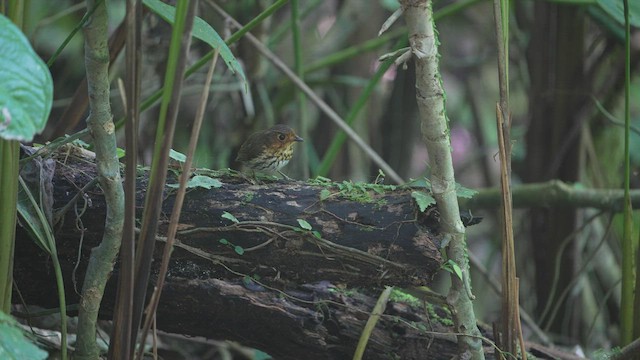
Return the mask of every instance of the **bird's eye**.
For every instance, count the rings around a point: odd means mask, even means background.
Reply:
[[[283,133],[279,134],[278,133],[278,138],[280,141],[284,141],[286,138],[285,134],[281,134]]]

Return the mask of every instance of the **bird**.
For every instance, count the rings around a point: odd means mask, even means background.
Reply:
[[[259,131],[250,135],[247,139],[241,146],[235,161],[242,163],[247,168],[252,170],[255,177],[255,172],[262,172],[264,173],[277,172],[286,178],[289,178],[279,170],[286,165],[293,156],[293,145],[297,142],[302,142],[304,139],[299,136],[288,126],[282,124],[278,124],[266,130]]]

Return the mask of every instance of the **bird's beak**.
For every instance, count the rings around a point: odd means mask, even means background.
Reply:
[[[299,137],[301,136],[296,135],[294,139],[294,141],[298,142],[302,142],[304,141],[303,138]]]

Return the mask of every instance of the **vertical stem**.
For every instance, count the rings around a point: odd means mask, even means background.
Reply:
[[[501,337],[495,340],[504,352],[517,355],[517,340],[522,338],[518,311],[519,305],[519,289],[516,269],[514,244],[511,181],[511,144],[510,135],[511,123],[510,118],[508,56],[509,2],[505,0],[494,0],[495,31],[498,53],[498,71],[500,95],[499,103],[496,108],[496,113],[501,175],[501,187],[502,199],[500,209],[501,214],[500,218],[502,230],[502,320]],[[526,353],[522,347],[522,358],[526,360]]]
[[[0,218],[0,311],[10,314],[13,280],[13,263],[15,239],[15,231],[17,215],[17,202],[19,167],[19,142],[14,140],[7,140],[0,138],[0,169],[4,170],[0,174],[0,208],[3,214]],[[19,0],[7,1],[9,7],[5,8],[5,1],[2,2],[2,13],[6,13],[7,17],[19,28],[23,28],[24,8],[24,0]]]
[[[145,205],[135,260],[135,273],[132,324],[132,344],[136,339],[138,329],[141,323],[149,279],[157,229],[163,198],[163,191],[165,184],[170,150],[174,135],[185,71],[187,55],[191,44],[191,33],[195,11],[196,1],[184,0],[179,0],[176,5],[176,11],[164,80],[163,94],[156,134],[156,140],[151,168],[151,176],[146,194]]]
[[[629,151],[630,129],[630,41],[630,30],[628,0],[623,0],[625,23],[625,115],[624,164],[625,168],[624,179],[624,218],[622,242],[622,275],[620,319],[621,323],[621,345],[627,345],[634,339],[634,332],[640,333],[640,325],[635,323],[640,323],[637,312],[639,309],[634,309],[634,296],[638,296],[635,292],[634,286],[637,284],[636,276],[640,276],[640,274],[634,274],[634,263],[637,247],[632,238],[632,224],[633,220],[632,215],[632,209],[630,199],[630,155]]]
[[[432,172],[431,182],[432,190],[441,218],[441,229],[449,260],[459,267],[462,276],[458,277],[455,272],[451,272],[451,286],[448,296],[448,301],[454,308],[455,331],[460,334],[458,338],[459,354],[461,358],[481,360],[485,358],[473,308],[465,234],[465,229],[460,218],[452,160],[449,131],[445,108],[445,94],[439,70],[439,55],[437,49],[438,43],[432,9],[432,2],[428,0],[402,0],[401,4],[407,25],[411,50],[415,57],[416,71],[416,98],[421,119],[422,133],[429,155]]]
[[[96,321],[105,286],[111,272],[120,247],[124,214],[124,194],[121,182],[120,169],[116,151],[115,128],[112,117],[109,98],[110,88],[108,73],[109,57],[107,42],[108,26],[108,16],[105,2],[100,3],[94,0],[86,0],[88,10],[97,7],[91,19],[84,27],[85,43],[85,58],[90,110],[87,126],[92,136],[96,157],[97,168],[100,184],[106,198],[107,208],[104,233],[100,245],[92,250],[83,285],[79,309],[78,326],[78,335],[75,359],[99,359],[99,350],[96,344]]]
[[[108,359],[125,359],[131,352],[131,340],[132,324],[135,241],[136,201],[137,145],[138,127],[140,111],[140,82],[141,50],[142,0],[127,0],[126,17],[125,21],[127,30],[125,54],[126,68],[126,109],[127,119],[125,125],[125,146],[127,154],[126,158],[125,181],[124,189],[125,193],[124,225],[120,258],[121,263],[119,272],[117,297],[114,312],[114,323],[109,350]]]
[[[185,169],[180,176],[179,183],[180,185],[175,197],[172,211],[166,235],[166,243],[164,247],[162,260],[153,293],[149,302],[147,314],[140,335],[141,338],[145,339],[152,324],[155,326],[156,316],[156,312],[166,277],[177,231],[180,223],[180,216],[187,190],[187,183],[191,175],[190,169],[192,168],[193,160],[204,116],[205,109],[208,99],[210,86],[215,68],[218,58],[218,52],[216,51],[207,74],[200,102],[192,128],[186,159],[183,168]],[[139,347],[137,358],[142,359],[143,347]]]
[[[309,177],[308,153],[304,149],[311,146],[308,129],[308,121],[306,101],[305,95],[300,89],[296,88],[296,98],[298,106],[298,116],[294,122],[298,134],[307,141],[297,154],[297,158],[294,162],[293,171],[304,180]],[[298,9],[299,0],[291,0],[291,21],[294,57],[294,70],[300,79],[304,80],[304,66],[302,56],[302,49],[300,35],[300,17]]]
[[[0,213],[3,214],[0,218],[0,312],[10,313],[12,293],[12,282],[14,245],[17,211],[18,175],[19,153],[19,141],[0,139],[0,163],[2,166],[2,174],[0,174]]]

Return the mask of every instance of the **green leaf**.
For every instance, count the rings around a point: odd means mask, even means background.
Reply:
[[[246,89],[248,88],[246,77],[239,62],[234,56],[225,42],[213,28],[205,21],[199,17],[195,17],[191,35],[209,44],[212,48],[219,50],[220,55],[227,65],[231,72],[239,75]],[[164,3],[159,0],[142,0],[145,5],[159,16],[170,24],[174,24],[175,20],[175,7],[169,5]]]
[[[187,182],[187,188],[195,188],[199,187],[207,189],[219,188],[223,185],[219,180],[206,176],[200,175],[196,175]],[[180,184],[167,184],[167,187],[174,188],[178,188]]]
[[[126,154],[125,150],[121,148],[116,148],[117,158],[119,159],[123,158]]]
[[[297,219],[297,221],[301,228],[307,230],[312,230],[312,227],[306,220],[302,219]]]
[[[229,245],[229,241],[223,238],[219,240],[219,244],[220,243],[224,245]]]
[[[256,350],[253,351],[253,355],[252,359],[255,360],[269,360],[273,359],[270,355],[262,351],[256,349]]]
[[[239,221],[235,216],[228,212],[224,211],[222,215],[221,216],[222,218],[227,219],[235,223],[239,223]]]
[[[91,147],[90,144],[89,144],[84,141],[80,139],[76,139],[71,142],[71,143],[76,146],[80,147],[84,149],[88,149]],[[65,135],[65,138],[70,137],[67,135]]]
[[[1,311],[0,312],[0,359],[32,359],[36,360],[45,359],[48,357],[48,353],[40,349],[29,340],[25,336],[20,328],[13,318]]]
[[[199,175],[195,175],[188,183],[188,187],[192,188],[199,187],[208,189],[215,188],[219,188],[223,185],[219,180],[207,176]]]
[[[312,233],[316,238],[321,239],[321,235],[319,231],[314,231],[316,230],[312,231]]]
[[[623,8],[623,0],[596,0],[599,7],[621,25],[625,24]],[[634,0],[629,0],[629,19],[631,27],[640,27],[640,1]]]
[[[460,280],[463,280],[462,275],[462,271],[458,264],[453,261],[454,260],[449,259],[447,262],[449,271],[453,271]]]
[[[331,193],[328,189],[322,189],[320,193],[320,200],[323,201],[330,197]]]
[[[170,149],[169,157],[174,160],[179,162],[182,163],[186,162],[186,155],[172,149]]]
[[[352,191],[353,189],[353,183],[350,181],[343,181],[344,189],[346,189],[348,191]]]
[[[456,191],[457,197],[470,199],[478,193],[477,191],[469,188],[467,188],[457,183],[456,184]]]
[[[35,197],[29,188],[22,186],[24,182],[20,184],[17,203],[17,210],[20,216],[24,221],[25,227],[30,234],[37,245],[48,254],[51,255],[52,251],[48,235],[52,236],[53,232],[49,223],[44,223],[40,220],[45,216],[39,216],[38,212],[42,212],[38,203],[34,203],[36,195]]]
[[[48,68],[35,52],[22,32],[6,17],[0,14],[0,69],[0,138],[27,142],[32,141],[34,136],[44,130],[52,105],[53,82]]]
[[[431,205],[435,204],[435,199],[430,195],[424,192],[420,191],[413,191],[411,194],[412,198],[414,198],[421,212],[423,212]]]
[[[234,251],[239,255],[243,255],[244,253],[244,248],[240,247],[242,246],[234,246]]]
[[[320,176],[316,176],[316,178],[308,180],[308,182],[312,184],[323,185],[330,185],[332,181],[328,178]]]

